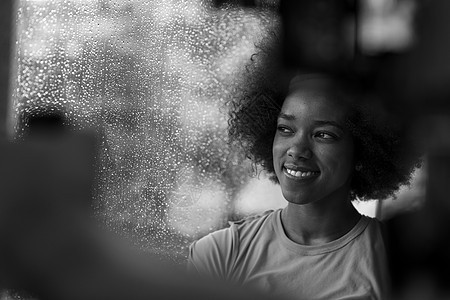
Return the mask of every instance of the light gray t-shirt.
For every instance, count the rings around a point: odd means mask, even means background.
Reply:
[[[362,216],[358,223],[346,234],[340,238],[325,244],[308,246],[295,243],[286,236],[281,221],[281,209],[235,222],[228,228],[217,231],[206,236],[191,245],[187,269],[201,274],[255,288],[274,296],[282,296],[291,299],[386,299],[388,292],[388,278],[386,253],[379,222],[375,219]]]

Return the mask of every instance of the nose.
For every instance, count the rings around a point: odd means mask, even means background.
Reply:
[[[302,137],[298,137],[290,146],[287,152],[287,155],[291,157],[295,160],[302,160],[309,159],[312,157],[313,153],[312,151],[310,142],[307,137],[303,136]]]

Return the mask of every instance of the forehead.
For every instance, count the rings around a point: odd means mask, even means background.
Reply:
[[[347,102],[343,101],[343,97],[338,88],[329,82],[322,79],[310,79],[296,84],[295,86],[290,89],[289,93],[284,102],[281,111],[282,113],[297,116],[325,119],[341,121],[346,118],[349,112],[349,106]]]

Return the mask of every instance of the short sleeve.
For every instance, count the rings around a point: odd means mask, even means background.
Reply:
[[[210,234],[191,244],[189,251],[189,256],[187,265],[188,269],[188,272],[195,273],[217,279],[224,280],[229,280],[231,275],[234,262],[237,256],[238,246],[238,241],[237,232],[233,225],[229,228],[223,229]]]

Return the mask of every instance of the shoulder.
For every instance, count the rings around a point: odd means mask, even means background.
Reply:
[[[375,299],[384,299],[389,295],[390,291],[388,263],[387,255],[383,233],[384,233],[384,224],[377,219],[363,216],[367,225],[357,244],[364,248],[354,253],[354,257],[358,257],[358,272],[364,275],[359,278],[360,286],[368,286]]]
[[[229,222],[229,227],[211,233],[192,243],[189,249],[188,267],[200,273],[206,273],[221,278],[226,279],[228,271],[232,268],[234,262],[239,253],[242,244],[246,244],[264,225],[271,217],[274,211],[268,211],[260,215],[251,216],[235,222]]]
[[[205,236],[192,244],[190,248],[199,251],[218,252],[222,252],[227,249],[232,249],[238,247],[241,240],[253,232],[258,231],[267,223],[268,223],[273,216],[274,211],[267,211],[259,215],[255,215],[244,218],[238,221],[229,221],[229,227],[216,231]]]
[[[271,210],[263,213],[262,214],[249,217],[236,222],[230,222],[230,228],[235,234],[239,243],[240,248],[245,248],[251,243],[255,241],[262,241],[261,236],[265,236],[270,235],[270,232],[273,231],[275,222],[276,215],[280,210],[275,211]],[[255,239],[258,235],[259,239]]]
[[[384,228],[384,223],[383,223],[379,220],[375,218],[369,217],[363,215],[362,218],[365,219],[366,225],[365,233],[369,235],[373,238],[383,238]]]
[[[272,209],[261,214],[249,216],[238,221],[231,221],[229,222],[230,226],[230,229],[234,230],[242,234],[252,230],[257,229],[263,226],[273,218],[275,213],[279,211],[278,210],[274,211]]]
[[[360,247],[364,247],[374,249],[375,246],[380,247],[384,250],[383,223],[378,220],[378,219],[362,215],[361,219],[352,231],[354,232],[354,236],[350,239],[355,241],[354,246]]]

